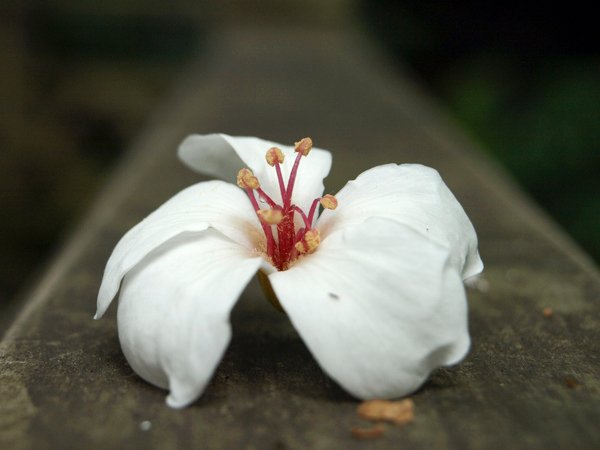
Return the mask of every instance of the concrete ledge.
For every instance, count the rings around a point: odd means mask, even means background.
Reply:
[[[478,229],[487,286],[469,293],[473,350],[459,367],[438,371],[414,397],[417,418],[410,427],[389,429],[383,437],[368,444],[369,448],[529,449],[592,448],[600,444],[599,320],[600,276],[587,257],[440,115],[439,111],[412,81],[392,76],[386,63],[362,37],[336,31],[236,29],[214,35],[210,54],[190,70],[152,119],[82,225],[28,299],[0,345],[0,447],[5,448],[293,448],[357,448],[366,445],[351,439],[350,428],[360,423],[354,414],[357,404],[322,373],[287,320],[269,306],[254,283],[233,312],[234,338],[211,384],[200,401],[182,411],[173,411],[164,406],[164,393],[140,380],[128,367],[119,348],[113,310],[103,321],[92,321],[96,295],[106,258],[121,235],[161,202],[198,179],[177,162],[174,149],[187,133],[219,131],[260,136],[286,142],[309,133],[319,145],[336,151],[327,189],[333,192],[366,168],[386,162],[418,162],[436,167],[459,198]],[[547,319],[542,311],[550,306],[555,314]]]

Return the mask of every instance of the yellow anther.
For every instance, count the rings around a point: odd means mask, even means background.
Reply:
[[[320,203],[325,209],[329,209],[334,210],[337,208],[338,204],[337,199],[333,196],[329,194],[326,194],[321,198]]]
[[[271,147],[267,152],[265,157],[267,162],[270,166],[274,166],[277,163],[281,164],[284,162],[285,156],[281,149],[280,149],[276,147]]]
[[[295,152],[301,153],[303,156],[307,156],[310,151],[311,151],[313,144],[312,140],[310,137],[306,137],[295,143]]]
[[[260,183],[251,170],[246,168],[242,168],[238,173],[237,178],[237,184],[240,188],[247,189],[257,189],[260,187]]]
[[[298,242],[295,245],[296,250],[302,254],[309,254],[314,252],[318,247],[320,243],[320,232],[316,229],[311,229],[305,232],[303,239]]]
[[[275,209],[262,209],[257,211],[257,213],[262,221],[268,224],[272,225],[276,225],[280,223],[283,219],[283,215],[281,210]]]

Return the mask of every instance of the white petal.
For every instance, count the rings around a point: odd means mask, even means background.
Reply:
[[[183,407],[194,401],[202,392],[209,381],[230,340],[231,332],[229,321],[229,314],[238,297],[261,264],[262,260],[216,231],[211,229],[191,235],[183,235],[173,239],[154,251],[125,276],[119,299],[118,317],[119,337],[123,351],[131,367],[145,380],[170,391],[167,401],[168,405],[175,408]]]
[[[336,195],[339,207],[335,210],[325,210],[317,223],[323,237],[348,225],[360,223],[370,217],[384,217],[403,223],[423,235],[451,249],[451,260],[464,279],[481,272],[483,266],[477,250],[477,237],[474,229],[463,209],[441,178],[435,169],[416,164],[390,164],[372,168],[359,175],[355,180],[349,181],[343,189]]]
[[[96,318],[100,318],[104,313],[117,292],[123,276],[146,256],[149,252],[170,239],[184,232],[200,232],[211,226],[248,249],[264,247],[264,238],[256,215],[245,193],[239,187],[220,181],[211,181],[194,185],[178,193],[125,234],[115,248],[107,263],[98,296]]]
[[[191,168],[203,174],[217,177],[231,182],[235,181],[238,171],[244,167],[249,167],[259,179],[262,189],[275,201],[280,204],[282,200],[277,177],[275,169],[266,163],[265,156],[267,150],[274,146],[281,148],[285,155],[285,160],[281,167],[284,180],[286,184],[296,156],[293,147],[284,145],[254,137],[235,137],[223,134],[213,134],[209,135],[190,135],[183,141],[178,150],[178,154],[181,160]],[[323,149],[313,148],[307,157],[302,158],[298,172],[293,193],[292,202],[308,212],[313,199],[322,195],[324,187],[323,180],[328,174],[331,166],[331,153]]]
[[[402,224],[388,219],[370,219],[362,223],[329,235],[315,253],[300,260],[287,271],[274,273],[269,276],[275,292],[293,324],[323,369],[350,393],[362,399],[399,397],[416,390],[436,367],[457,363],[469,349],[466,298],[461,278],[449,261],[449,251]]]

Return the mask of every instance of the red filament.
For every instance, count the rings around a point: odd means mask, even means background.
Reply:
[[[280,149],[272,148],[267,153],[267,162],[275,168],[283,205],[279,205],[260,188],[239,182],[238,176],[238,184],[244,188],[260,221],[265,235],[267,246],[266,252],[272,263],[279,271],[286,270],[294,260],[298,258],[300,252],[307,248],[304,240],[307,231],[311,230],[312,235],[318,235],[318,231],[312,229],[312,223],[321,198],[317,198],[313,201],[308,215],[298,206],[291,202],[295,182],[301,158],[308,155],[312,142],[308,137],[296,144],[297,154],[286,185],[284,181],[281,170],[279,158],[274,157],[273,153],[268,153]],[[265,201],[272,210],[281,210],[282,218],[278,223],[266,223],[261,217],[257,196]],[[294,221],[296,213],[302,218],[303,225],[297,229]],[[272,225],[277,227],[276,238],[273,232]],[[316,249],[314,245],[306,251],[310,253]],[[302,241],[300,247],[295,245]],[[248,177],[246,171],[244,176]]]

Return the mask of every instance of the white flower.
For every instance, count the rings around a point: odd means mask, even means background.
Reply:
[[[189,136],[179,148],[179,157],[196,171],[232,181],[238,178],[238,186],[222,181],[201,182],[178,193],[132,229],[118,243],[107,264],[99,294],[95,319],[102,316],[120,288],[118,315],[119,338],[128,363],[144,380],[170,391],[166,403],[175,408],[187,406],[203,392],[230,341],[229,313],[249,281],[259,271],[266,275],[286,314],[324,371],[353,395],[362,399],[399,397],[416,390],[436,367],[455,364],[466,355],[470,342],[467,324],[467,308],[463,280],[482,271],[475,232],[464,211],[435,170],[420,165],[392,164],[372,168],[348,183],[335,197],[326,196],[319,202],[327,208],[318,218],[318,204],[331,163],[330,152],[314,148],[306,138],[291,148],[256,138],[221,135]],[[238,170],[245,165],[252,170]]]

